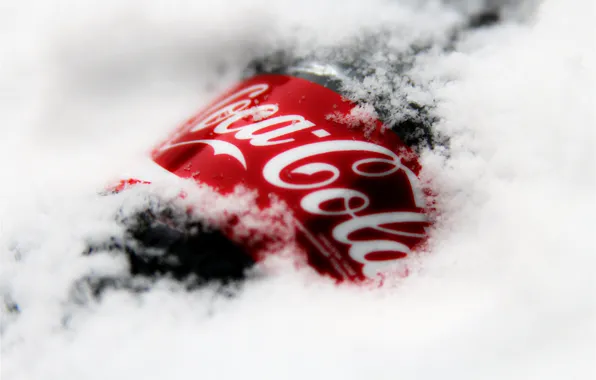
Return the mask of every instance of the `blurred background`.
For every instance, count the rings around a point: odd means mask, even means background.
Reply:
[[[0,0],[0,294],[3,300],[1,330],[3,379],[278,379],[535,379],[587,379],[596,377],[596,344],[593,215],[596,210],[594,87],[594,6],[592,0],[560,1],[302,0],[142,1]],[[431,178],[438,191],[441,214],[433,232],[429,251],[417,258],[413,275],[380,289],[337,286],[308,272],[286,270],[268,277],[248,281],[229,298],[209,287],[188,293],[176,282],[163,280],[141,295],[115,289],[98,300],[81,293],[77,285],[85,276],[127,272],[124,260],[107,255],[81,256],[87,240],[119,232],[111,216],[121,204],[96,194],[113,180],[134,175],[146,160],[147,149],[213,98],[240,79],[249,61],[279,49],[299,54],[343,48],[353,52],[363,48],[363,36],[382,36],[388,41],[378,53],[378,69],[362,85],[362,89],[382,93],[396,120],[405,112],[400,102],[415,101],[429,108],[434,130],[449,138],[449,148],[421,151],[424,178]],[[391,70],[396,59],[418,41],[430,47],[412,61],[407,80]],[[470,30],[464,27],[473,16],[487,11],[501,16],[493,24]],[[125,202],[141,202],[133,195]]]

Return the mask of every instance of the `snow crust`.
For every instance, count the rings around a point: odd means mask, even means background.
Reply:
[[[287,1],[114,1],[4,1],[0,15],[0,179],[0,294],[3,298],[1,372],[3,379],[302,379],[587,379],[596,377],[595,264],[594,224],[596,184],[594,94],[594,8],[590,0],[510,3],[501,24],[462,35],[451,52],[442,50],[446,33],[462,25],[467,15],[491,2],[447,2],[325,0]],[[107,291],[99,302],[88,297],[76,286],[85,275],[126,273],[124,259],[107,255],[81,256],[88,240],[123,233],[112,217],[119,206],[133,207],[146,200],[147,193],[138,190],[123,197],[101,197],[96,193],[112,181],[138,175],[148,149],[179,123],[238,79],[249,61],[280,46],[300,51],[350,43],[383,30],[390,34],[391,52],[400,53],[413,40],[435,41],[433,47],[414,61],[408,75],[413,81],[387,88],[396,78],[381,69],[391,63],[391,55],[379,57],[379,70],[364,81],[369,90],[389,92],[396,121],[407,111],[400,102],[415,101],[430,107],[436,131],[449,138],[449,148],[422,151],[423,174],[437,190],[440,215],[428,252],[420,256],[410,277],[379,289],[335,285],[306,270],[296,271],[282,259],[274,275],[250,279],[229,298],[211,287],[188,293],[178,284],[164,279],[147,292]],[[182,183],[151,188],[163,196],[174,197]]]

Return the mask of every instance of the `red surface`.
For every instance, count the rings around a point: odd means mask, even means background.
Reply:
[[[279,75],[260,75],[238,85],[188,121],[152,152],[153,161],[177,175],[210,185],[223,194],[229,194],[238,184],[258,191],[258,205],[266,208],[272,195],[285,202],[292,211],[296,222],[298,241],[308,254],[308,262],[319,271],[340,279],[360,280],[376,277],[377,273],[397,264],[425,239],[425,229],[428,225],[421,192],[414,192],[420,167],[414,154],[404,146],[393,132],[383,129],[380,121],[353,123],[353,117],[342,121],[341,115],[348,115],[354,106],[336,93],[320,85],[302,79]],[[260,252],[251,252],[256,259]]]

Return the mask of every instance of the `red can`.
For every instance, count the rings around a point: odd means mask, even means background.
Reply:
[[[237,85],[177,129],[171,136],[152,151],[151,156],[156,163],[175,175],[208,185],[224,196],[242,188],[257,192],[256,205],[263,210],[269,207],[273,199],[286,205],[295,234],[295,241],[306,254],[308,263],[318,271],[340,280],[359,281],[378,278],[388,271],[405,273],[404,259],[425,241],[429,224],[424,193],[418,181],[420,166],[416,154],[369,112],[356,106],[336,92],[313,81],[283,74],[261,74],[253,77]],[[230,226],[222,226],[223,231],[233,240],[240,241],[248,254],[258,261],[269,251],[266,244],[244,243]],[[241,226],[245,222],[240,218],[233,223]]]

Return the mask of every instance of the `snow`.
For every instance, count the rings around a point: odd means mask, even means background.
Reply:
[[[173,282],[161,281],[149,293],[107,292],[100,302],[87,299],[78,284],[85,275],[125,273],[125,261],[105,255],[81,256],[87,240],[122,233],[112,217],[123,198],[97,196],[97,191],[116,179],[137,175],[147,149],[237,78],[250,59],[276,46],[291,45],[300,50],[342,42],[366,29],[408,30],[403,40],[436,33],[435,39],[463,20],[463,13],[480,7],[480,2],[453,1],[449,9],[434,2],[346,1],[239,1],[203,2],[33,0],[1,4],[0,23],[1,178],[0,201],[0,292],[5,304],[18,303],[19,314],[2,311],[2,379],[226,379],[233,378],[294,379],[449,379],[587,379],[596,377],[596,338],[593,219],[596,208],[593,6],[589,0],[529,2],[508,9],[509,18],[498,26],[467,35],[450,54],[433,51],[421,58],[410,74],[423,85],[407,90],[407,97],[436,104],[437,131],[449,137],[450,151],[423,151],[424,174],[438,191],[441,214],[427,253],[411,276],[381,289],[336,286],[307,271],[282,270],[270,276],[252,279],[228,298],[211,287],[189,293]],[[125,197],[128,205],[139,204],[147,194],[132,192]],[[179,188],[154,189],[172,197]]]

